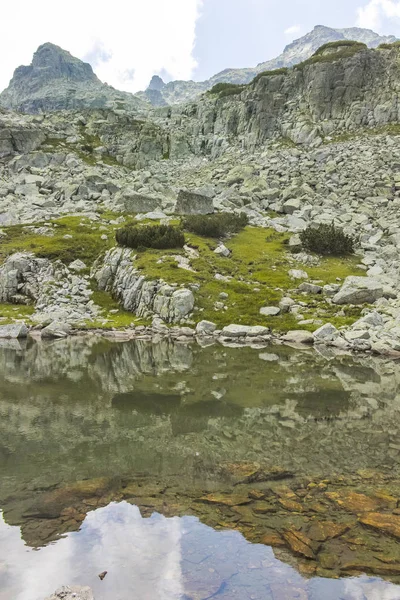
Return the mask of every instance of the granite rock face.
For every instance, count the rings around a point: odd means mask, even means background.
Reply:
[[[191,290],[170,285],[160,280],[150,281],[134,266],[134,253],[129,249],[115,247],[108,252],[102,261],[93,267],[92,276],[96,279],[99,289],[111,293],[121,304],[125,310],[135,313],[138,317],[159,317],[164,321],[168,323],[180,322],[189,316],[194,307],[194,297]]]
[[[264,71],[270,71],[285,67],[290,67],[310,58],[318,48],[327,43],[348,40],[352,40],[364,43],[371,48],[375,48],[383,43],[392,43],[396,41],[395,36],[382,36],[370,30],[355,27],[342,29],[335,29],[318,24],[312,31],[286,46],[283,52],[277,58],[258,64],[255,68],[233,69],[226,69],[203,82],[185,81],[173,81],[166,84],[157,76],[153,77],[146,91],[138,94],[139,98],[144,98],[157,107],[166,104],[171,105],[194,100],[201,94],[210,89],[215,85],[219,83],[248,84],[258,74]]]
[[[11,109],[27,112],[37,113],[42,111],[66,109],[95,108],[115,105],[119,102],[132,108],[139,108],[143,103],[131,94],[120,92],[100,81],[94,73],[90,65],[74,57],[70,53],[51,43],[45,43],[38,48],[33,57],[31,65],[18,67],[15,71],[12,79],[7,89],[0,94],[0,106]]]

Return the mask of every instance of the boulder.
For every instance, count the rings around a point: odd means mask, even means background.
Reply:
[[[89,587],[85,586],[64,586],[59,588],[55,593],[45,599],[46,600],[94,600],[93,592]]]
[[[203,335],[212,335],[217,328],[216,324],[212,322],[205,320],[203,320],[198,323],[196,327],[196,334]]]
[[[214,212],[213,199],[208,196],[186,190],[180,190],[177,199],[174,212],[177,214],[187,215],[198,214],[210,214]]]
[[[269,334],[269,329],[265,327],[259,326],[250,326],[231,324],[232,325],[225,326],[222,331],[222,336],[224,337],[237,338],[249,336],[250,337],[264,336]]]
[[[295,211],[300,210],[301,206],[301,201],[298,199],[288,199],[283,205],[283,212],[290,215],[294,213]]]
[[[279,307],[262,307],[260,310],[260,314],[263,316],[276,316],[280,314],[281,310]]]
[[[308,279],[309,276],[308,275],[304,270],[298,269],[292,269],[290,270],[289,270],[288,274],[291,279]]]
[[[323,288],[320,286],[306,282],[302,283],[298,288],[299,292],[303,292],[309,294],[321,294]]]
[[[124,210],[129,213],[144,213],[155,212],[159,208],[161,203],[159,199],[141,194],[134,191],[135,190],[126,189],[120,193],[119,200],[115,199],[120,202],[119,203],[123,205]]]
[[[230,255],[230,251],[225,245],[221,243],[214,251],[214,253],[220,256],[227,257],[231,256]]]
[[[85,263],[79,259],[78,259],[73,262],[69,264],[69,269],[74,271],[76,272],[80,272],[86,269],[87,268]]]
[[[329,323],[326,323],[318,329],[313,333],[314,340],[317,342],[325,342],[334,339],[339,333],[336,327]]]
[[[28,329],[25,323],[15,323],[17,324],[4,325],[0,326],[0,339],[19,339],[26,338],[28,334]]]
[[[295,253],[299,253],[302,249],[302,243],[299,234],[295,234],[291,236],[289,240],[288,245],[290,252]]]
[[[41,337],[44,339],[54,339],[67,337],[71,331],[71,327],[67,323],[59,321],[54,321],[45,327],[41,331]]]
[[[340,305],[343,304],[355,304],[373,303],[384,295],[383,286],[381,282],[369,277],[350,276],[346,278],[341,290],[332,298],[333,303]]]
[[[292,298],[288,297],[283,297],[281,301],[279,303],[279,307],[282,313],[288,313],[291,307],[295,305],[296,303]]]
[[[307,331],[303,330],[293,330],[286,333],[282,338],[283,341],[291,343],[304,344],[314,344],[314,338],[313,334]]]

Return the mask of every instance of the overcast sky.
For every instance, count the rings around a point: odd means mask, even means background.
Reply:
[[[400,37],[400,0],[284,0],[114,0],[110,3],[99,0],[71,0],[60,9],[60,4],[51,0],[21,0],[5,3],[1,10],[2,32],[0,39],[0,89],[6,87],[16,66],[31,63],[32,54],[40,44],[49,41],[61,46],[76,56],[91,63],[99,78],[119,89],[135,91],[145,88],[153,74],[160,74],[165,79],[188,79],[203,80],[227,67],[253,66],[278,55],[286,44],[310,31],[317,24],[335,27],[349,27],[357,25]]]

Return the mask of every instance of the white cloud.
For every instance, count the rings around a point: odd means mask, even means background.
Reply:
[[[284,33],[286,35],[292,35],[297,33],[301,30],[301,26],[299,25],[293,25],[285,30]]]
[[[400,19],[400,1],[392,0],[371,0],[364,6],[357,9],[357,26],[366,28],[373,29],[379,32],[382,30],[382,25],[383,19],[392,19],[396,18]]]
[[[55,43],[80,58],[92,60],[98,77],[117,88],[133,91],[145,88],[153,74],[161,71],[166,72],[174,79],[189,79],[196,65],[193,54],[196,24],[203,0],[122,0],[114,0],[106,2],[101,0],[70,0],[64,10],[60,11],[54,0],[22,0],[18,3],[7,2],[2,8],[2,34],[0,38],[0,54],[2,58],[0,68],[0,90],[7,86],[15,68],[22,64],[30,64],[33,53],[39,45],[48,42]]]

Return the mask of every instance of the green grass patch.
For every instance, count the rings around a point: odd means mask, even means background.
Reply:
[[[109,293],[102,291],[96,290],[96,285],[93,281],[92,284],[93,294],[91,298],[102,310],[102,314],[95,320],[86,324],[86,329],[111,328],[121,329],[130,327],[132,325],[140,325],[147,324],[146,320],[138,318],[133,314],[122,309],[116,300],[114,300]]]
[[[195,292],[196,304],[195,320],[207,319],[215,322],[220,327],[233,323],[270,326],[276,331],[284,331],[299,328],[298,322],[292,314],[286,314],[267,318],[258,314],[262,306],[277,306],[282,297],[289,293],[293,299],[308,303],[304,310],[304,319],[319,318],[325,322],[330,319],[337,327],[357,320],[359,314],[333,318],[341,309],[330,305],[323,297],[296,295],[293,291],[299,284],[290,279],[288,271],[293,268],[304,268],[308,273],[311,280],[319,280],[322,285],[336,282],[337,278],[343,279],[350,275],[366,275],[356,267],[360,259],[355,256],[340,258],[327,257],[322,259],[318,267],[304,267],[294,264],[286,245],[289,235],[254,227],[247,227],[224,243],[233,252],[229,258],[219,257],[213,253],[217,243],[214,239],[199,236],[192,233],[187,234],[187,243],[198,251],[200,257],[191,259],[191,266],[196,272],[179,269],[173,255],[182,254],[182,251],[171,251],[148,250],[138,255],[136,266],[150,279],[162,278],[169,283],[176,283],[187,286],[196,283],[201,285],[199,291]],[[215,279],[215,273],[234,278],[229,281],[219,281]],[[215,308],[215,302],[222,302],[227,306],[227,310]],[[221,301],[220,292],[228,293],[228,299]],[[316,325],[305,327],[314,330]],[[318,308],[321,314],[315,314]]]
[[[115,245],[114,238],[116,226],[109,226],[107,230],[99,230],[100,225],[107,226],[99,222],[93,222],[87,219],[69,216],[52,221],[54,236],[34,234],[29,227],[22,225],[3,227],[6,236],[0,239],[0,262],[4,261],[7,256],[15,252],[33,252],[37,257],[53,260],[60,260],[67,265],[77,259],[83,260],[89,267],[99,255]],[[108,234],[108,240],[100,239],[103,234]],[[34,227],[43,226],[43,223],[37,223]]]
[[[10,324],[18,320],[22,320],[29,323],[30,322],[30,318],[35,311],[34,306],[30,305],[19,305],[4,303],[0,303],[0,325]]]

